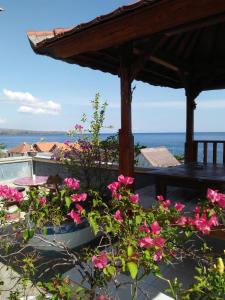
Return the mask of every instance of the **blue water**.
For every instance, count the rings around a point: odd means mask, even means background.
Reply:
[[[184,154],[184,149],[185,133],[135,133],[134,135],[135,143],[139,143],[146,146],[150,147],[165,146],[174,154]],[[64,134],[35,134],[29,135],[0,135],[0,143],[5,143],[8,149],[24,142],[31,144],[36,142],[40,142],[41,140],[46,141],[57,142],[63,142],[69,138]],[[195,139],[200,140],[225,140],[225,132],[220,133],[218,132],[211,133],[195,133]],[[112,134],[102,134],[101,137],[104,138]],[[218,151],[222,153],[222,148],[218,147]],[[209,157],[212,153],[212,149],[209,149]]]

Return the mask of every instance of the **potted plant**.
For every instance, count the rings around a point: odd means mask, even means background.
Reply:
[[[88,194],[79,191],[80,185],[79,181],[73,178],[66,178],[63,184],[53,183],[47,187],[42,187],[31,189],[28,191],[21,205],[21,210],[26,213],[26,225],[29,230],[24,230],[23,235],[25,239],[33,238],[29,240],[29,244],[39,250],[61,250],[66,247],[71,248],[78,247],[87,243],[94,239],[94,235],[87,221],[78,214],[83,208],[80,204],[85,202],[86,209],[88,209]],[[52,241],[56,241],[58,243],[53,245]]]

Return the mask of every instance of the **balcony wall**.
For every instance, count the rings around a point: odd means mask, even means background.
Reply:
[[[6,158],[0,159],[0,184],[11,182],[17,178],[32,176],[33,168],[32,158],[28,157],[9,157],[11,158]]]
[[[78,169],[73,172],[73,174],[69,171],[68,170],[65,165],[59,162],[47,159],[34,157],[36,158],[33,158],[33,170],[35,175],[44,176],[53,176],[58,175],[63,178],[70,177],[68,176],[73,176],[78,178],[82,180],[81,178],[82,176]],[[148,170],[143,169],[139,168],[140,169],[136,168],[135,175],[136,188],[141,188],[143,187],[154,183],[154,179],[153,177]],[[113,168],[109,170],[104,169],[106,170],[101,169],[101,173],[106,176],[107,180],[107,184],[111,182],[116,180],[118,175],[118,169],[114,168]],[[96,174],[99,174],[99,170],[96,170],[94,167],[91,171],[92,174],[94,174],[90,177],[95,178],[96,178]]]

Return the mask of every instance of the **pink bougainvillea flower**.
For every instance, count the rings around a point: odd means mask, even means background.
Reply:
[[[154,246],[161,247],[161,248],[164,247],[165,243],[165,239],[161,237],[155,237],[153,241],[154,242]]]
[[[121,183],[117,182],[113,182],[107,186],[109,190],[111,190],[113,192],[117,191],[121,185]]]
[[[164,201],[164,197],[161,195],[159,195],[156,197],[158,201]]]
[[[218,202],[218,205],[222,208],[224,209],[225,207],[225,195],[224,194],[220,194],[220,198]]]
[[[150,233],[150,229],[149,229],[146,221],[144,221],[144,225],[143,225],[139,227],[139,231],[142,232],[149,234]]]
[[[123,222],[122,214],[120,210],[117,210],[114,215],[113,215],[115,220],[121,223]]]
[[[153,247],[154,245],[153,239],[152,238],[148,236],[149,237],[145,237],[138,240],[138,245],[143,248],[143,247],[146,248]]]
[[[174,208],[179,212],[180,212],[184,209],[185,205],[179,202],[177,203],[175,203]]]
[[[15,188],[8,187],[7,185],[0,185],[0,198],[2,198],[7,201],[18,202],[24,201],[23,200],[23,194],[15,189]]]
[[[117,191],[113,191],[112,194],[113,198],[117,200],[121,200],[122,199],[122,195],[121,194],[116,192]]]
[[[83,130],[83,126],[79,124],[75,124],[74,128],[76,129],[74,130],[81,131]]]
[[[45,205],[47,201],[46,202],[46,198],[42,197],[39,199],[39,202],[42,206]]]
[[[153,255],[153,260],[156,261],[161,261],[162,259],[162,251],[159,249],[155,251]]]
[[[74,202],[78,202],[85,201],[87,198],[87,194],[85,193],[81,193],[83,194],[73,194],[71,197],[72,201]]]
[[[71,210],[67,215],[71,217],[74,221],[74,223],[78,224],[82,223],[82,222],[81,218],[79,214],[73,210]]]
[[[129,196],[129,199],[133,204],[137,204],[139,201],[139,194],[133,194]]]
[[[201,210],[202,209],[198,206],[196,206],[193,211],[195,213],[199,213]]]
[[[129,185],[133,184],[134,180],[134,178],[122,175],[121,174],[118,178],[118,182],[120,182],[120,183],[125,185]]]
[[[162,202],[162,204],[161,204],[164,209],[167,210],[168,210],[169,206],[170,206],[171,202],[170,200],[164,200],[166,201]]]
[[[219,195],[218,191],[210,189],[211,188],[208,188],[207,193],[207,197],[210,201],[211,200],[212,203],[217,202],[218,202],[220,198],[220,193]]]
[[[161,228],[158,223],[159,222],[155,221],[151,224],[150,225],[151,229],[153,234],[155,235],[156,234],[160,234],[161,230]]]
[[[184,226],[187,222],[187,218],[185,216],[181,216],[175,223],[180,226]]]
[[[79,204],[76,204],[75,206],[79,214],[85,209]]]
[[[75,190],[79,189],[80,186],[79,181],[74,178],[66,178],[64,181],[64,182],[66,186]]]
[[[100,254],[96,256],[94,255],[92,258],[92,262],[95,268],[102,269],[107,265],[108,261],[108,257],[106,253],[105,252],[101,252]]]
[[[198,230],[204,234],[205,234],[205,235],[210,233],[211,226],[207,219],[206,220],[206,215],[204,214],[203,213],[200,217],[197,213],[194,220],[194,224]]]
[[[209,226],[218,226],[219,224],[217,216],[215,214],[213,215],[212,215],[208,221]]]

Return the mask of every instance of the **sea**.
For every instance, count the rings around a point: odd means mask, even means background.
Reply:
[[[168,148],[172,153],[178,155],[183,155],[184,151],[185,133],[134,133],[134,137],[135,143],[138,143],[147,147],[153,147],[164,146]],[[42,133],[38,134],[34,134],[12,135],[0,135],[0,144],[3,143],[9,149],[17,145],[25,142],[31,144],[42,141],[51,142],[63,142],[69,139],[67,135],[63,133],[58,134],[48,133]],[[195,140],[218,140],[225,141],[225,132],[199,132],[195,133]],[[222,146],[218,145],[219,157],[222,157]],[[113,134],[101,134],[101,138],[104,139]],[[212,147],[209,147],[209,157],[212,157]]]

